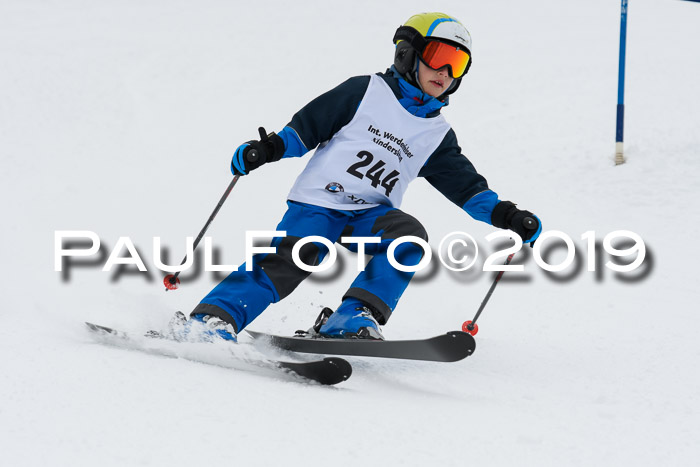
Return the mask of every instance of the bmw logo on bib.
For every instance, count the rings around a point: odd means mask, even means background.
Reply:
[[[339,193],[344,191],[344,189],[342,185],[336,182],[331,182],[324,188],[328,191],[332,193]]]

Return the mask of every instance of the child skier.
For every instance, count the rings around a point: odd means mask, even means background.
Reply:
[[[462,153],[455,134],[440,112],[471,66],[471,36],[457,19],[441,13],[423,13],[413,16],[396,31],[394,65],[384,73],[351,78],[312,101],[293,116],[292,121],[277,134],[260,130],[260,140],[249,141],[236,149],[231,166],[233,174],[245,175],[265,164],[289,157],[300,157],[316,147],[315,153],[288,194],[288,210],[277,228],[288,235],[271,241],[276,253],[254,255],[250,273],[244,265],[232,273],[210,292],[192,312],[189,322],[180,312],[173,326],[188,335],[196,325],[205,336],[232,340],[271,304],[286,298],[310,273],[297,267],[292,260],[292,249],[300,239],[311,235],[326,237],[332,244],[344,236],[380,238],[379,243],[367,243],[364,250],[373,257],[344,295],[340,306],[320,325],[321,336],[383,339],[379,326],[386,324],[413,274],[396,270],[388,262],[387,249],[392,240],[409,235],[427,240],[426,231],[417,220],[399,209],[404,192],[411,181],[420,176],[476,220],[516,232],[527,243],[535,241],[542,229],[539,220],[531,212],[519,210],[511,201],[502,201]],[[394,255],[400,263],[408,266],[418,264],[423,256],[422,247],[407,241],[396,248]],[[307,243],[300,251],[300,260],[309,265],[319,265],[328,251],[322,243]],[[524,223],[526,216],[536,219],[535,225]],[[343,245],[357,252],[357,244]]]

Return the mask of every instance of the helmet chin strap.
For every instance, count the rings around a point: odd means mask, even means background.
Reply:
[[[453,80],[449,87],[441,94],[441,98],[443,96],[447,97],[451,92],[451,91],[455,90],[461,81],[461,78],[456,79],[454,77]]]
[[[427,94],[428,93],[424,90],[420,81],[419,72],[420,67],[419,64],[420,60],[416,54],[414,69],[414,74],[416,83],[418,87],[423,93],[423,94]]]

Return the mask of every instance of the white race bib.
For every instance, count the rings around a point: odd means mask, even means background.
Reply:
[[[328,142],[317,149],[304,170],[297,179],[288,196],[290,200],[341,210],[353,210],[370,208],[380,204],[399,207],[408,184],[415,179],[426,161],[443,140],[450,127],[442,115],[432,118],[423,118],[412,115],[399,103],[390,87],[378,75],[372,75],[366,92],[352,120],[335,134]]]

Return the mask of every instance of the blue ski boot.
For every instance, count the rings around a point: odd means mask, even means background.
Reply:
[[[338,309],[334,312],[327,308],[323,310],[316,323],[315,327],[321,335],[325,337],[346,338],[359,338],[380,340],[384,340],[378,322],[374,317],[370,309],[359,300],[352,298],[345,299]]]
[[[177,341],[200,342],[213,342],[217,340],[223,340],[237,342],[237,335],[233,326],[217,317],[209,315],[199,314],[192,315],[189,321],[182,312],[178,311],[169,323],[169,336]]]

